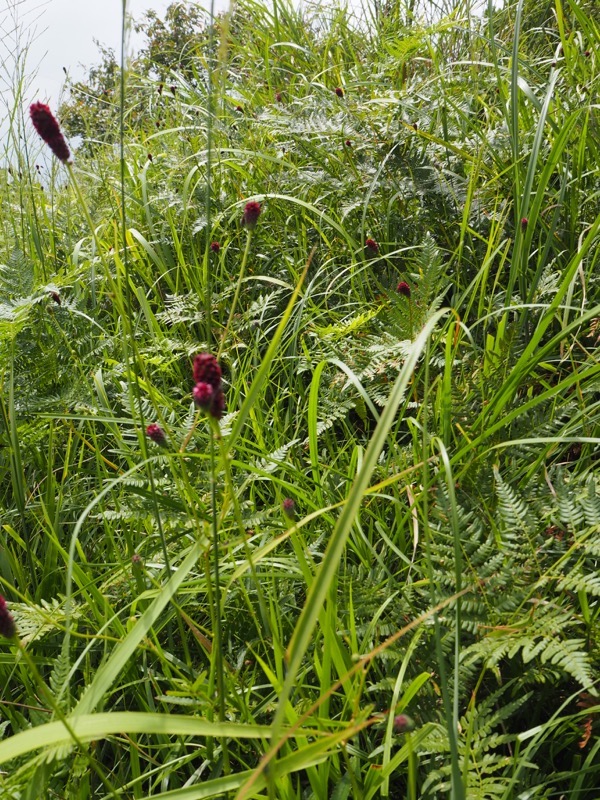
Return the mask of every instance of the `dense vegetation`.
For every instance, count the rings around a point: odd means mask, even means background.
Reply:
[[[0,180],[0,583],[9,610],[0,607],[0,627],[7,634],[0,657],[2,725],[0,795],[4,798],[377,798],[480,800],[600,797],[598,670],[600,663],[600,360],[600,119],[600,26],[595,2],[521,0],[480,16],[463,0],[427,15],[416,4],[378,4],[372,9],[242,2],[214,21],[186,3],[141,21],[146,44],[126,74],[108,49],[85,81],[73,85],[58,117],[76,146],[72,166],[53,158],[33,130],[19,92]],[[226,412],[207,415],[193,403],[192,360],[201,351],[219,356]]]

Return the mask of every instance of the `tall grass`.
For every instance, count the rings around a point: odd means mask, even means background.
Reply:
[[[122,69],[119,92],[82,111],[90,134],[76,153],[70,182],[56,164],[40,178],[33,132],[0,174],[0,511],[0,581],[20,634],[0,655],[3,684],[2,797],[247,798],[597,798],[600,784],[597,741],[598,597],[599,287],[597,273],[599,226],[597,86],[600,30],[591,4],[557,0],[547,12],[524,0],[479,15],[466,1],[424,12],[414,3],[370,7],[259,5],[243,0],[225,17],[207,20],[185,69],[174,63],[167,77]],[[228,408],[218,423],[192,404],[192,357],[203,350],[220,355]],[[255,231],[240,222],[248,200],[262,204]],[[162,427],[163,447],[145,434],[150,422]],[[17,94],[14,119],[27,118]]]

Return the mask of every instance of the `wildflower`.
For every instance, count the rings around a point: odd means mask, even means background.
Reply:
[[[396,733],[404,733],[412,731],[415,727],[414,721],[407,715],[403,714],[399,714],[394,717],[393,727]]]
[[[0,635],[1,635],[8,639],[12,639],[16,637],[17,633],[16,625],[13,617],[7,607],[5,599],[0,594]]]
[[[275,98],[276,102],[280,103],[283,102],[282,98],[282,94],[279,92],[277,92],[275,96]]]
[[[170,88],[171,93],[174,95],[175,95],[176,91],[176,87],[173,85],[171,85]]]
[[[522,231],[525,231],[527,229],[528,225],[528,219],[527,217],[523,217],[521,220],[521,227]]]
[[[285,498],[282,503],[282,508],[284,515],[290,519],[294,519],[295,507],[295,501],[291,498]]]
[[[352,143],[350,139],[346,139],[345,141],[345,145],[348,149],[349,148],[352,146]]]
[[[71,156],[70,150],[60,129],[58,122],[52,113],[48,105],[37,101],[30,106],[30,118],[38,134],[50,148],[54,154],[61,162],[66,163],[70,160]]]
[[[213,396],[215,392],[214,388],[207,382],[199,382],[194,386],[193,393],[193,399],[197,406],[206,411],[210,410],[213,399]]]
[[[157,444],[162,447],[167,447],[167,442],[166,435],[164,431],[161,426],[155,423],[149,424],[146,429],[146,434],[151,440]]]
[[[147,155],[147,159],[151,162],[153,161],[153,157],[151,153],[148,153]]]
[[[411,289],[408,283],[404,281],[400,281],[397,286],[396,289],[399,294],[409,299],[410,299],[411,295]]]
[[[50,291],[50,296],[54,302],[60,306],[61,304],[61,298],[59,293],[55,291]]]
[[[213,397],[209,412],[215,419],[219,420],[222,418],[225,408],[225,399],[224,394],[221,388],[220,388],[214,393]]]
[[[201,382],[194,385],[193,394],[194,401],[198,407],[216,419],[221,419],[225,408],[225,401],[224,394],[220,386],[214,389],[209,383]]]
[[[261,205],[256,201],[249,201],[245,206],[242,219],[242,224],[249,230],[253,230],[256,226],[259,217],[261,213]]]
[[[365,250],[368,256],[376,256],[379,250],[379,245],[375,240],[371,238],[367,238],[365,242]]]
[[[340,98],[343,98],[344,96],[344,90],[340,87],[336,87],[335,92],[336,96]]]
[[[237,105],[235,109],[238,113],[243,113],[244,108],[240,105]]]
[[[158,92],[159,96],[162,95],[163,89],[163,83],[160,83],[158,87]]]
[[[216,358],[211,353],[200,353],[194,358],[193,367],[193,371],[194,383],[199,384],[203,383],[208,384],[214,392],[221,387],[221,370]]]
[[[143,560],[140,554],[138,553],[134,553],[131,558],[131,562],[134,568],[139,568],[144,565],[143,564]]]
[[[217,241],[213,241],[210,246],[211,251],[217,254],[220,250],[220,243]]]

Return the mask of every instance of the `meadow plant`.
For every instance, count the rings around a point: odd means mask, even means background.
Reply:
[[[255,798],[383,798],[479,800],[599,796],[598,693],[600,617],[598,580],[600,312],[597,94],[600,36],[591,1],[565,0],[550,11],[527,0],[479,11],[467,2],[360,7],[241,3],[224,16],[200,22],[185,3],[139,23],[145,44],[127,74],[109,53],[81,84],[70,83],[57,119],[43,102],[22,113],[22,93],[9,115],[11,156],[0,170],[0,579],[0,613],[3,738],[0,742],[1,797]],[[61,163],[36,168],[26,131],[32,126]],[[78,145],[73,163],[65,135]]]

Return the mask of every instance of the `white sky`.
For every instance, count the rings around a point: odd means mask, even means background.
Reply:
[[[122,8],[122,0],[0,0],[0,93],[3,97],[0,114],[6,113],[12,94],[11,85],[17,41],[22,49],[28,44],[26,62],[26,75],[34,76],[24,99],[25,104],[38,99],[49,103],[53,109],[57,108],[61,87],[65,78],[63,67],[67,68],[70,76],[76,79],[84,76],[88,67],[99,61],[98,51],[94,43],[94,39],[114,49],[118,56],[120,52]],[[127,10],[135,19],[141,19],[144,10],[155,9],[162,18],[171,0],[128,0]],[[136,45],[136,37],[131,36],[130,47]],[[224,7],[224,0],[218,0],[218,10]],[[204,0],[200,5],[207,5],[211,0]],[[17,24],[18,36],[15,30],[15,20]]]

